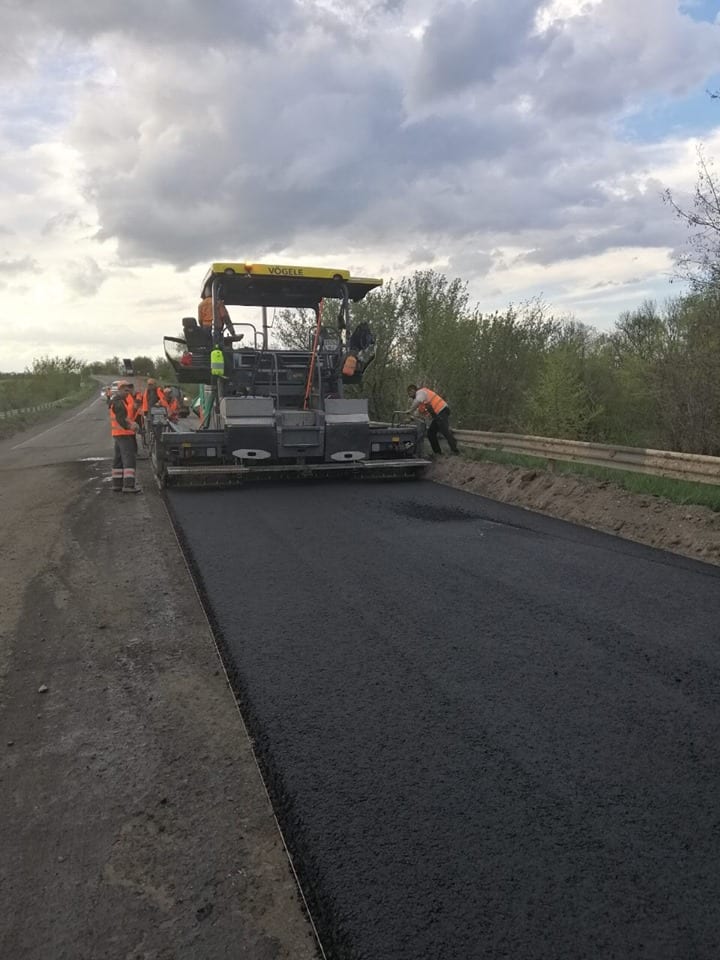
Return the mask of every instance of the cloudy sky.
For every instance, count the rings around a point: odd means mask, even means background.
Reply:
[[[672,254],[684,243],[685,231],[660,198],[666,185],[680,198],[694,187],[698,143],[720,162],[720,103],[705,92],[720,89],[720,0],[154,0],[0,0],[0,370],[22,369],[40,354],[71,354],[87,359],[161,352],[162,335],[177,333],[181,316],[194,312],[207,263],[222,259],[330,265],[388,278],[431,267],[468,281],[473,299],[487,310],[540,294],[556,309],[604,329],[648,296],[661,300],[671,294]]]

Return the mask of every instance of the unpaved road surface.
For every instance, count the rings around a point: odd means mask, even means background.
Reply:
[[[111,447],[106,406],[98,400],[0,444],[0,812],[0,956],[5,960],[298,960],[311,960],[317,953],[250,745],[159,494],[145,475],[146,493],[135,497],[112,496],[108,485],[109,460]]]
[[[582,960],[718,960],[720,948],[720,569],[428,482],[359,484],[252,484],[236,491],[170,491],[169,501],[228,656],[278,813],[329,954],[337,960]]]

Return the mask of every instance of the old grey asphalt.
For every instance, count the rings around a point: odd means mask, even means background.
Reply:
[[[220,665],[212,637],[146,461],[141,462],[146,492],[131,498],[111,494],[109,480],[112,445],[106,404],[96,399],[0,442],[0,954],[2,960],[281,960],[313,960],[318,954],[244,727]]]
[[[720,710],[720,570],[427,482],[264,484],[226,491],[169,491],[170,505],[229,661],[270,790],[326,948],[332,958],[573,960],[606,958],[672,960],[720,957]]]

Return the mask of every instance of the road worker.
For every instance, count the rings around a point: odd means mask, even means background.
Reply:
[[[155,378],[148,378],[146,388],[142,396],[142,413],[146,418],[152,406],[156,405],[159,401],[158,396],[160,389]]]
[[[438,439],[438,433],[442,434],[454,454],[459,453],[456,439],[449,425],[450,407],[441,396],[429,388],[410,384],[407,388],[408,397],[412,402],[407,414],[419,413],[431,417],[431,422],[426,433],[432,449],[435,454],[441,454],[442,452]]]
[[[163,404],[167,411],[168,419],[173,422],[177,422],[179,413],[179,403],[177,399],[174,395],[173,387],[166,387],[163,392],[164,396]]]
[[[143,436],[146,448],[151,444],[152,424],[152,408],[158,405],[163,405],[164,397],[161,387],[154,378],[148,378],[145,390],[142,395],[142,400],[141,407],[143,423]]]
[[[143,426],[143,391],[137,389],[134,394],[134,410],[135,412],[134,417],[142,432]]]
[[[126,389],[124,399],[128,414],[129,419],[134,422],[136,419],[136,408],[133,384],[126,381],[122,381],[126,384]]]
[[[198,320],[201,328],[211,333],[213,322],[212,296],[202,298],[198,307]],[[217,300],[216,303],[218,319],[220,324],[221,331],[227,329],[231,337],[236,336],[234,327],[224,303],[222,300]]]
[[[136,467],[137,447],[135,435],[139,427],[129,413],[128,399],[132,400],[130,384],[122,380],[118,386],[118,391],[111,401],[109,408],[111,431],[114,443],[114,453],[112,469],[112,492],[137,493],[141,490],[136,484]]]

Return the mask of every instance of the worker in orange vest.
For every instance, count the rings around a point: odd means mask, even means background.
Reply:
[[[139,426],[141,431],[143,430],[143,421],[144,417],[143,410],[143,392],[139,389],[134,392],[134,417]]]
[[[412,401],[411,408],[406,412],[410,415],[416,412],[432,418],[427,431],[428,440],[434,453],[438,454],[442,453],[438,438],[438,433],[442,434],[454,454],[459,453],[456,439],[449,425],[450,407],[441,396],[429,388],[410,384],[407,388],[408,397]]]
[[[162,400],[160,401],[167,411],[168,419],[174,422],[178,422],[179,404],[177,398],[173,395],[173,391],[172,387],[166,387],[163,392],[164,395]]]
[[[125,403],[129,419],[134,422],[136,419],[137,408],[136,407],[134,392],[134,388],[132,384],[126,381],[124,381],[126,389],[124,395]]]
[[[198,307],[198,321],[201,328],[211,332],[213,323],[212,297],[208,296],[201,300]],[[219,299],[216,302],[217,314],[221,330],[227,329],[229,333],[232,337],[236,336],[235,330],[226,307],[223,301]]]
[[[160,402],[159,399],[160,388],[158,386],[157,381],[153,378],[149,378],[147,381],[147,385],[142,397],[142,409],[143,415],[147,417],[151,407]]]
[[[118,386],[118,391],[111,401],[109,408],[111,431],[114,443],[114,453],[112,469],[112,492],[137,493],[141,490],[136,484],[136,463],[137,447],[135,435],[139,427],[129,412],[128,398],[132,402],[130,383],[122,380]]]

